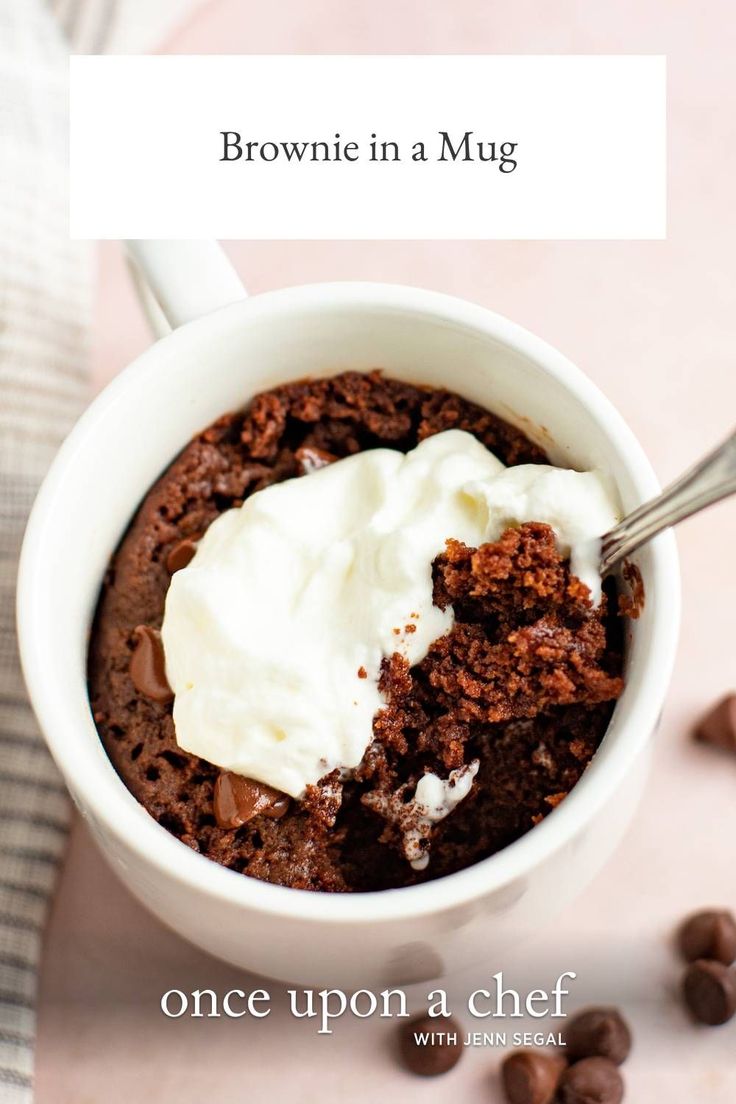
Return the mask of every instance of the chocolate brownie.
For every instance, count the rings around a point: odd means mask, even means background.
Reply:
[[[298,802],[230,775],[178,748],[157,642],[171,573],[186,565],[197,540],[218,515],[264,487],[368,448],[385,447],[406,451],[431,434],[455,427],[472,433],[506,464],[546,462],[544,452],[513,426],[453,393],[393,381],[378,373],[349,372],[330,379],[292,383],[257,396],[244,411],[222,417],[193,440],[147,494],[113,558],[103,584],[89,649],[89,691],[95,721],[107,752],[124,783],[158,823],[195,850],[236,871],[284,886],[323,891],[364,891],[403,886],[449,874],[489,856],[535,826],[574,787],[601,740],[622,685],[621,629],[610,586],[597,607],[558,551],[551,528],[534,522],[506,531],[498,541],[472,549],[452,539],[433,565],[434,603],[455,608],[455,627],[411,670],[398,654],[384,661],[380,685],[387,705],[374,718],[374,738],[359,767],[346,778],[333,771]],[[426,768],[444,776],[476,759],[481,765],[470,793],[432,832],[431,860],[425,870],[412,869],[401,849],[401,807]]]

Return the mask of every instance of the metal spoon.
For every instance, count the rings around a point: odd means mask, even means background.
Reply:
[[[605,576],[617,565],[658,533],[710,505],[736,492],[736,429],[722,444],[664,490],[662,494],[639,507],[601,538],[600,575]]]

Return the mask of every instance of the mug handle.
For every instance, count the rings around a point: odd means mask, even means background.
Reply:
[[[155,334],[162,336],[181,325],[226,305],[244,299],[248,294],[237,273],[218,242],[214,240],[139,240],[125,241],[132,277],[144,311]]]

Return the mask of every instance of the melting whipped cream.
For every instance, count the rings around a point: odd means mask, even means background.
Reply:
[[[432,562],[451,537],[473,546],[498,538],[507,526],[532,520],[549,523],[555,531],[561,552],[572,557],[572,569],[591,589],[596,601],[600,592],[597,538],[617,522],[619,515],[612,487],[604,475],[537,465],[507,468],[470,434],[455,429],[431,436],[406,455],[389,449],[368,450],[312,473],[274,485],[224,513],[210,526],[188,566],[174,574],[166,600],[162,634],[168,680],[175,694],[173,706],[177,743],[185,750],[228,770],[256,779],[298,798],[329,771],[357,768],[372,738],[372,719],[384,703],[377,687],[382,659],[398,651],[413,666],[425,657],[432,642],[452,628],[453,609],[441,611],[432,602]],[[418,792],[422,804],[437,806],[433,795]]]
[[[413,868],[419,872],[428,866],[431,836],[434,825],[448,816],[469,793],[479,768],[479,760],[475,759],[451,772],[446,780],[431,772],[424,773],[417,783],[413,797],[407,800],[409,785],[404,784],[391,794],[375,789],[362,797],[364,804],[395,826],[401,836],[404,856]]]
[[[475,759],[469,764],[450,772],[448,779],[444,780],[431,772],[425,773],[417,784],[414,798],[408,804],[416,816],[416,820],[404,834],[403,842],[405,855],[413,869],[420,871],[426,868],[429,862],[427,839],[433,826],[450,814],[459,803],[468,795],[479,766],[479,760]]]

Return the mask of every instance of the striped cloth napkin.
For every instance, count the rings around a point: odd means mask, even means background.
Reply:
[[[17,562],[25,524],[36,490],[57,448],[88,399],[88,345],[94,256],[90,244],[69,241],[67,222],[67,81],[69,48],[91,52],[149,47],[195,4],[195,0],[60,0],[51,6],[40,0],[0,0],[0,503],[0,1103],[31,1103],[38,966],[44,925],[66,839],[70,810],[65,789],[47,752],[27,702],[17,654],[14,609]]]

